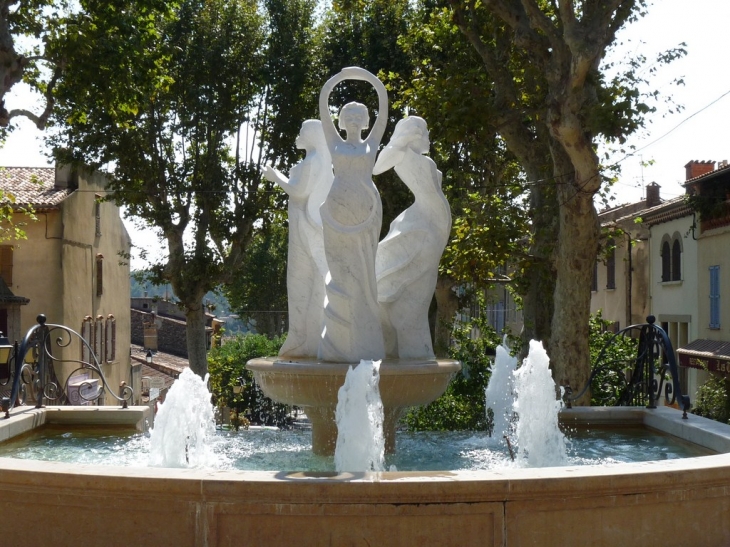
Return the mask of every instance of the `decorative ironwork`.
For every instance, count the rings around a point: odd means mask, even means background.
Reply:
[[[113,397],[126,409],[134,394],[133,389],[124,382],[120,386],[118,394],[110,387],[101,367],[100,356],[85,337],[67,326],[55,324],[47,324],[45,315],[41,314],[37,318],[38,324],[30,328],[19,347],[16,343],[10,359],[12,363],[13,381],[10,397],[10,407],[25,404],[28,394],[28,389],[32,390],[37,408],[42,407],[45,400],[57,405],[74,404],[103,404],[105,395]],[[54,354],[53,350],[68,348],[76,338],[81,345],[81,359],[61,359]],[[70,372],[62,384],[56,373],[56,364],[71,363],[78,366]]]
[[[620,394],[616,406],[645,406],[649,408],[656,408],[656,402],[663,392],[667,404],[672,405],[677,403],[683,411],[683,418],[686,419],[690,406],[690,397],[682,393],[679,378],[679,371],[671,342],[666,332],[659,326],[655,324],[655,317],[651,315],[647,317],[647,323],[632,325],[620,330],[605,344],[593,365],[591,375],[587,383],[580,392],[574,395],[570,387],[566,388],[564,399],[568,407],[587,392],[597,374],[616,364],[606,358],[609,349],[619,337],[634,336],[638,331],[638,344],[636,357],[626,376],[626,382]],[[666,380],[667,373],[671,381]]]

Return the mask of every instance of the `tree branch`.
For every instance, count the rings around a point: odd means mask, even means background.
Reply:
[[[25,117],[33,122],[39,130],[44,130],[54,107],[56,102],[53,92],[63,72],[63,64],[61,63],[55,66],[53,74],[46,87],[44,95],[46,102],[46,106],[43,112],[39,116],[25,109],[14,109],[8,113],[8,120],[11,120],[15,117],[21,116]]]
[[[522,6],[527,17],[530,23],[531,28],[540,30],[547,38],[553,50],[558,50],[563,47],[563,43],[554,23],[549,19],[533,0],[521,0]]]

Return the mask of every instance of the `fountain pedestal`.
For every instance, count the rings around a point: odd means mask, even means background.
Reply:
[[[300,407],[312,422],[312,451],[319,455],[334,455],[337,436],[335,417],[339,388],[343,385],[348,368],[356,365],[343,363],[333,363],[315,360],[290,361],[276,357],[251,359],[246,366],[251,370],[259,386],[267,396],[278,402]],[[395,430],[398,420],[407,407],[429,404],[444,392],[453,374],[459,371],[461,366],[457,360],[386,360],[381,363],[379,389],[384,409],[384,432],[386,453],[395,453]]]

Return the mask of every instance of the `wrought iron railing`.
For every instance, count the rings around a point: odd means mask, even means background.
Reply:
[[[30,328],[20,345],[16,341],[9,360],[12,376],[12,388],[8,402],[4,401],[11,409],[15,406],[25,404],[30,394],[35,401],[35,407],[40,408],[47,402],[54,405],[77,404],[102,404],[106,396],[110,396],[118,401],[123,408],[127,408],[134,395],[133,389],[123,381],[120,385],[118,395],[110,386],[103,372],[99,358],[87,340],[74,330],[64,325],[46,323],[46,316],[42,314],[37,317],[38,324]],[[83,358],[77,360],[57,357],[54,351],[70,347],[74,340],[78,340],[81,345]],[[69,372],[64,371],[66,379],[61,383],[55,366],[69,363],[76,367]]]
[[[618,331],[604,346],[593,364],[590,378],[581,391],[574,395],[568,387],[564,398],[568,407],[575,401],[583,397],[590,387],[597,375],[615,366],[618,363],[607,358],[610,349],[620,337],[635,337],[638,333],[636,357],[630,362],[620,361],[628,365],[628,373],[624,375],[624,381],[616,402],[616,406],[645,406],[649,408],[656,408],[656,403],[663,393],[667,404],[672,405],[676,403],[683,412],[683,418],[687,419],[687,413],[690,408],[690,397],[682,393],[675,353],[667,333],[659,326],[655,324],[655,317],[651,315],[647,317],[647,323],[632,325]]]

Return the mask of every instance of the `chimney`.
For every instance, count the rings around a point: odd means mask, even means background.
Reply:
[[[646,207],[649,208],[660,205],[661,201],[660,194],[660,186],[656,182],[652,182],[646,186]]]
[[[69,165],[62,165],[56,164],[55,171],[55,182],[54,184],[56,188],[67,188],[71,190],[76,190],[78,187],[78,174],[76,170]]]
[[[686,181],[713,171],[715,168],[713,160],[703,161],[692,160],[685,165],[686,173]]]

